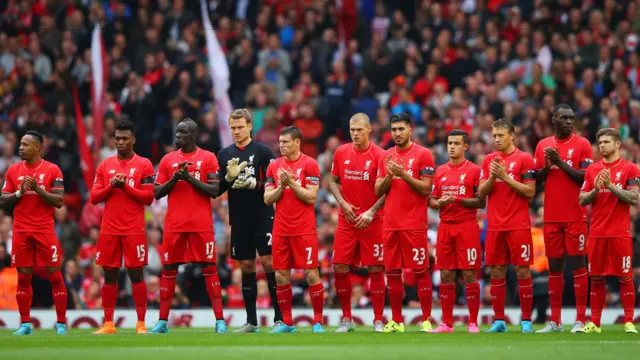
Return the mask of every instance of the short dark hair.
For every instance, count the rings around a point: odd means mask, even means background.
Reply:
[[[179,122],[179,124],[183,123],[188,126],[189,130],[190,130],[197,134],[199,128],[198,124],[192,119],[190,118],[186,118]]]
[[[122,119],[117,122],[115,126],[115,130],[124,131],[129,131],[134,135],[135,135],[136,129],[135,125],[132,121],[124,119]]]
[[[497,129],[507,129],[510,134],[514,134],[515,132],[515,128],[513,124],[509,121],[504,118],[501,118],[497,120],[492,124],[492,128]]]
[[[302,140],[302,135],[301,131],[298,127],[294,126],[290,126],[283,128],[280,133],[280,135],[290,135],[293,140],[298,139]]]
[[[621,141],[621,138],[620,131],[616,129],[612,128],[604,128],[600,130],[599,130],[596,135],[598,140],[603,136],[609,136],[613,137],[616,141]]]
[[[561,103],[561,104],[556,105],[553,110],[553,114],[557,113],[560,110],[573,110],[571,106],[565,103]]]
[[[34,130],[30,130],[25,133],[25,134],[33,137],[42,145],[44,141],[44,137],[43,136],[40,132]]]
[[[469,144],[469,134],[466,132],[462,130],[458,129],[455,129],[451,131],[448,136],[462,136],[463,142],[465,144]]]
[[[410,127],[412,124],[412,120],[410,115],[404,112],[400,112],[402,113],[395,114],[390,117],[389,123],[392,124],[398,122],[404,122],[408,124]]]

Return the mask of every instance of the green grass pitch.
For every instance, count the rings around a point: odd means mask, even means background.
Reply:
[[[310,327],[300,327],[297,334],[269,334],[267,327],[257,334],[214,334],[210,329],[172,329],[167,335],[136,335],[132,329],[120,330],[116,336],[93,336],[90,329],[71,329],[70,334],[64,337],[56,336],[52,330],[36,330],[32,336],[13,336],[11,331],[5,330],[0,331],[0,358],[4,360],[53,359],[82,360],[169,359],[241,359],[245,360],[268,359],[430,359],[529,359],[541,360],[558,359],[634,359],[640,354],[640,336],[624,333],[621,325],[603,327],[603,334],[572,334],[568,332],[551,334],[521,334],[518,326],[510,327],[507,334],[468,334],[465,327],[457,327],[454,334],[427,334],[418,332],[418,326],[407,327],[408,332],[403,334],[389,334],[373,333],[370,327],[359,327],[355,333],[337,334],[330,328],[326,334],[313,334]]]

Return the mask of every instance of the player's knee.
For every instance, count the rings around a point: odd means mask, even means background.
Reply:
[[[564,268],[564,259],[562,258],[550,258],[548,259],[549,265],[549,271],[552,272],[562,272]]]
[[[392,270],[387,270],[387,275],[398,275],[402,274],[402,270],[400,269],[394,269]]]
[[[568,258],[568,261],[570,266],[573,271],[581,269],[586,267],[586,260],[584,256],[578,255],[580,256],[572,256]]]
[[[350,271],[350,267],[349,265],[341,264],[334,264],[334,272],[339,273],[343,273],[348,272]]]
[[[497,279],[504,278],[506,275],[506,265],[495,265],[497,266],[493,266],[491,270],[491,277]]]
[[[24,275],[31,275],[32,273],[32,268],[30,267],[21,267],[17,268],[18,273]]]
[[[279,270],[277,271],[276,272],[276,283],[281,286],[283,285],[287,285],[289,282],[290,277],[290,273],[288,271],[284,270]]]
[[[516,274],[517,278],[521,279],[525,279],[531,277],[531,271],[529,267],[527,266],[521,266],[516,269]]]
[[[61,270],[61,267],[57,266],[53,267],[45,267],[45,271],[46,270],[48,274],[52,274],[56,272]]]
[[[241,272],[245,274],[250,273],[255,273],[256,271],[256,265],[255,260],[241,260],[240,263]],[[261,262],[263,266],[265,264]]]
[[[115,268],[104,268],[104,271],[105,283],[109,285],[113,285],[117,283],[118,282],[119,274],[119,269]]]
[[[305,272],[306,277],[307,281],[310,285],[313,285],[319,283],[320,281],[319,273],[318,269],[306,269]]]
[[[179,267],[180,264],[167,264],[163,266],[164,271],[165,270],[172,271],[177,271]]]
[[[144,276],[143,269],[141,268],[130,268],[132,269],[128,269],[129,278],[133,284],[137,284],[142,282],[143,280],[144,282]]]
[[[590,276],[590,280],[593,282],[603,282],[605,281],[605,277],[603,276]]]
[[[441,280],[442,284],[450,284],[454,283],[455,279],[455,271],[447,270],[441,270],[440,277],[441,275]]]
[[[477,281],[478,275],[476,270],[464,270],[463,273],[463,277],[466,285],[471,284],[478,282]]]
[[[375,273],[382,272],[384,268],[385,267],[381,266],[375,265],[377,266],[369,266],[367,267],[369,272],[371,273]]]
[[[619,280],[620,282],[624,282],[633,281],[633,278],[628,276],[626,277],[620,277]]]

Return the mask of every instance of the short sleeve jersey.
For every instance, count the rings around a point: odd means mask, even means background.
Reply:
[[[393,177],[390,189],[386,194],[383,226],[385,230],[397,230],[426,229],[428,225],[428,197],[420,194],[414,190],[401,177]],[[377,178],[381,179],[387,177],[386,162],[387,155],[391,155],[394,162],[401,164],[404,168],[414,179],[429,178],[433,177],[435,165],[432,153],[425,147],[412,143],[407,149],[401,150],[396,147],[389,149],[379,160]]]
[[[545,182],[544,213],[544,222],[574,222],[587,220],[587,213],[586,208],[579,205],[579,199],[580,185],[571,180],[567,174],[555,165],[551,165]],[[543,169],[546,161],[544,152],[544,148],[557,148],[560,159],[573,168],[579,170],[585,170],[593,161],[593,154],[591,145],[587,139],[575,134],[564,140],[558,140],[554,136],[543,139],[537,144],[534,160],[534,166],[537,171]]]
[[[332,168],[331,172],[333,176],[339,178],[341,191],[343,198],[350,204],[359,208],[355,213],[359,215],[369,209],[376,203],[378,199],[375,195],[375,184],[380,158],[384,156],[384,150],[370,142],[370,145],[363,151],[359,150],[352,144],[345,144],[339,147],[334,154]],[[378,211],[376,215],[374,221],[381,218],[382,211]],[[341,209],[339,217],[345,218]],[[356,226],[345,221],[345,223],[351,226]]]
[[[627,237],[633,236],[630,227],[630,205],[621,200],[608,189],[605,187],[601,187],[591,205],[591,220],[589,237],[600,238]],[[588,167],[585,176],[585,181],[581,190],[587,192],[592,191],[595,186],[594,182],[599,172],[604,169],[610,170],[610,178],[612,183],[619,188],[627,190],[633,187],[639,186],[639,178],[640,174],[637,165],[621,158],[610,164],[605,163],[601,160]]]
[[[487,205],[488,231],[503,231],[527,229],[531,229],[531,221],[528,207],[529,199],[520,195],[507,184],[501,180],[495,179],[492,190],[487,197]],[[494,152],[486,156],[482,164],[481,171],[481,180],[487,180],[490,175],[490,164],[494,159],[499,158],[505,164],[507,175],[520,183],[535,182],[535,174],[533,160],[531,155],[516,148],[512,153],[506,155],[501,152]]]
[[[105,202],[105,208],[100,233],[107,235],[141,235],[146,233],[144,216],[145,206],[137,202],[125,193],[123,189],[114,188]],[[117,156],[113,156],[106,159],[97,167],[93,189],[102,189],[110,186],[111,180],[119,173],[126,174],[128,185],[136,189],[142,189],[146,187],[152,191],[155,178],[155,171],[150,161],[146,158],[135,155],[129,160],[118,160]]]
[[[23,194],[14,207],[14,213],[13,232],[50,233],[55,232],[54,223],[54,207],[48,204],[33,190],[29,190]],[[7,171],[3,187],[1,192],[12,193],[18,191],[25,177],[29,176],[35,179],[37,186],[48,192],[55,190],[64,190],[64,183],[62,173],[58,166],[45,160],[42,160],[34,166],[29,165],[24,161],[10,166]]]
[[[463,162],[457,165],[452,165],[449,163],[438,168],[435,174],[432,197],[439,198],[447,195],[467,199],[474,198],[477,194],[480,176],[480,167],[465,159]],[[440,210],[440,220],[449,223],[458,223],[477,219],[477,209],[466,208],[461,204],[455,202],[444,206]]]
[[[186,181],[180,179],[168,194],[168,207],[164,225],[164,232],[204,232],[213,231],[213,223],[211,199],[198,191]],[[212,153],[197,147],[193,153],[184,153],[180,150],[170,152],[163,157],[159,165],[156,183],[161,185],[169,181],[181,162],[189,161],[188,170],[189,174],[200,181],[209,183],[219,181],[218,173],[219,167],[216,156]]]
[[[316,234],[316,221],[314,205],[305,203],[299,199],[291,188],[286,187],[282,196],[275,204],[275,216],[273,228],[273,232],[274,236],[295,236]],[[306,155],[301,153],[300,157],[293,161],[286,160],[286,157],[280,157],[270,164],[267,170],[267,181],[265,188],[280,186],[280,180],[278,176],[279,169],[288,170],[293,174],[293,180],[305,189],[307,185],[319,185],[320,179],[320,172],[318,163],[312,158]]]

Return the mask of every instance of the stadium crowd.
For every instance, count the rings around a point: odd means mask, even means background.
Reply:
[[[539,140],[551,135],[551,109],[558,103],[569,103],[577,113],[576,130],[593,143],[600,127],[620,128],[624,141],[623,158],[640,162],[640,51],[637,32],[640,28],[640,1],[506,0],[406,0],[402,1],[342,0],[342,9],[332,1],[313,0],[207,1],[217,36],[227,56],[231,77],[230,94],[234,108],[247,107],[253,114],[254,139],[270,146],[278,155],[278,132],[284,125],[297,125],[303,132],[303,152],[317,158],[324,178],[316,206],[322,273],[330,304],[337,304],[332,289],[332,245],[339,207],[327,187],[333,153],[348,137],[348,119],[360,111],[372,118],[374,143],[388,149],[393,143],[387,128],[390,114],[407,111],[414,119],[414,141],[431,149],[438,165],[447,162],[446,133],[459,127],[472,135],[468,158],[479,164],[492,147],[491,123],[503,116],[516,126],[516,145],[531,154]],[[56,211],[56,229],[65,257],[63,269],[69,293],[69,308],[100,308],[101,269],[94,262],[103,204],[90,205],[81,173],[72,88],[77,87],[88,133],[92,134],[91,101],[91,32],[96,22],[100,24],[109,65],[102,147],[96,156],[99,161],[116,153],[113,132],[117,119],[129,119],[137,125],[135,152],[158,163],[163,154],[174,149],[174,133],[177,122],[188,116],[200,124],[198,146],[217,153],[221,146],[217,117],[206,59],[199,0],[10,0],[4,4],[0,26],[0,177],[12,163],[18,162],[17,141],[30,128],[46,134],[44,158],[59,165],[65,178],[65,207]],[[227,257],[230,232],[225,196],[213,201],[220,276],[225,290],[225,307],[242,308],[241,270]],[[162,226],[167,204],[164,198],[147,208],[149,263],[146,273],[149,305],[158,305]],[[542,234],[542,201],[544,194],[539,187],[537,196],[530,204],[535,246],[534,282],[535,304],[545,310],[547,299],[547,271]],[[10,269],[11,213],[0,213],[0,309],[15,309],[15,271]],[[173,307],[184,308],[209,304],[199,267],[187,265],[181,269]],[[352,295],[355,307],[369,307],[365,268],[351,272],[357,288]],[[633,261],[636,289],[640,291],[640,208],[632,208],[636,252]],[[52,306],[49,283],[34,277],[34,305]],[[294,305],[309,304],[302,271],[294,275]],[[133,302],[123,273],[118,306],[131,307]],[[259,280],[259,307],[268,308],[270,299],[265,279]],[[406,306],[420,307],[408,272]],[[508,304],[517,304],[516,277],[508,278]],[[610,282],[607,304],[618,306],[617,282]],[[431,245],[435,243],[439,216],[429,213]],[[572,304],[573,283],[567,280],[564,304]],[[485,268],[480,276],[488,282],[489,273]],[[484,226],[486,220],[481,210],[478,221]],[[489,305],[488,286],[482,300]],[[93,145],[92,135],[81,140]],[[440,277],[433,273],[435,290]]]

